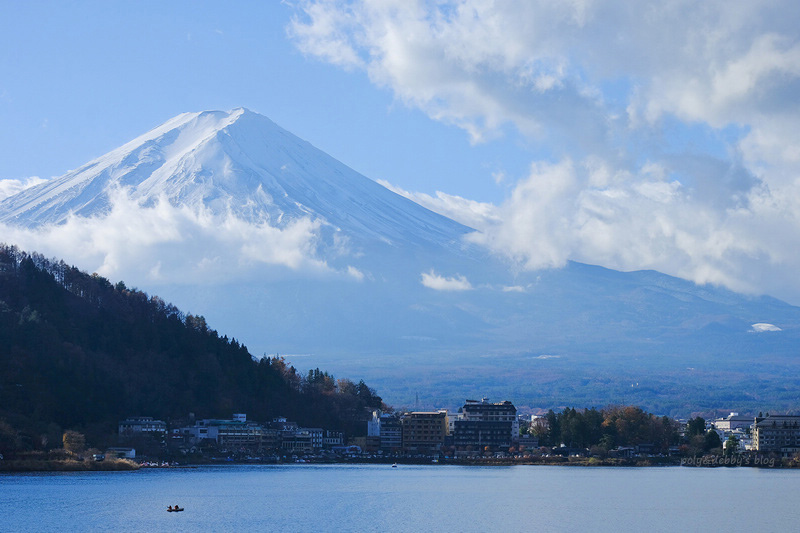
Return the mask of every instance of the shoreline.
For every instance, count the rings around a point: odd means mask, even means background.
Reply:
[[[142,467],[136,462],[125,459],[114,459],[101,461],[68,459],[11,459],[0,461],[0,472],[7,473],[48,472],[98,472],[102,471],[115,472],[125,472],[138,470]]]
[[[800,464],[787,459],[767,458],[754,460],[738,458],[727,458],[723,456],[706,456],[704,457],[656,457],[610,458],[603,459],[597,458],[572,457],[510,458],[485,458],[440,459],[436,461],[417,459],[357,459],[333,462],[337,464],[386,464],[484,466],[515,466],[519,465],[534,466],[608,467],[644,468],[651,467],[687,467],[720,468],[743,467],[781,469],[792,469],[799,468]]]
[[[257,461],[210,461],[190,462],[166,466],[151,466],[127,459],[107,459],[102,461],[67,459],[17,459],[0,461],[0,473],[63,472],[129,472],[141,469],[178,468],[196,468],[204,466],[237,465],[323,465],[327,464],[360,465],[370,464],[383,465],[409,465],[498,467],[509,466],[546,466],[643,468],[654,467],[728,468],[739,467],[778,469],[792,469],[799,468],[800,464],[789,459],[736,457],[728,456],[706,456],[702,457],[647,457],[625,458],[543,457],[513,458],[454,458],[444,459],[388,457],[384,458],[342,458],[338,460],[279,461],[275,462]]]

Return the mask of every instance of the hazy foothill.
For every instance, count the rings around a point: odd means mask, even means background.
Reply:
[[[394,405],[456,406],[466,396],[512,397],[519,407],[535,409],[632,403],[661,414],[684,416],[732,406],[739,410],[795,408],[794,386],[800,381],[800,362],[794,357],[800,334],[800,309],[773,298],[747,296],[716,286],[695,284],[653,271],[622,272],[574,262],[558,269],[518,270],[479,244],[479,231],[433,212],[349,168],[259,114],[241,108],[226,112],[183,113],[113,151],[59,177],[26,189],[0,201],[0,219],[20,241],[61,235],[93,250],[109,232],[134,247],[115,245],[95,258],[155,287],[161,297],[200,314],[217,330],[243,341],[257,354],[287,354],[292,364],[365,379]]]
[[[0,246],[0,341],[8,352],[0,361],[0,470],[23,471],[123,470],[138,467],[140,463],[115,456],[127,454],[150,461],[206,462],[210,460],[293,461],[301,454],[313,461],[373,460],[383,454],[386,460],[428,461],[433,458],[469,464],[676,464],[680,460],[723,452],[723,442],[701,417],[690,419],[687,425],[632,405],[549,411],[542,417],[519,416],[512,402],[468,401],[464,408],[493,414],[477,423],[465,412],[452,413],[455,432],[444,428],[444,413],[396,411],[362,380],[357,383],[317,369],[302,374],[280,357],[254,357],[244,345],[210,328],[202,316],[187,314],[158,297],[52,259],[5,245]],[[437,417],[439,437],[427,436],[417,443],[407,438],[416,418]],[[203,428],[231,426],[231,436],[203,437]],[[317,432],[321,442],[296,442],[298,433]],[[233,410],[248,412],[238,421],[225,421]],[[372,436],[370,420],[389,424]],[[332,446],[323,445],[322,436],[330,433],[337,438]],[[243,422],[247,420],[274,421],[264,426]],[[735,436],[725,454],[736,452]],[[147,418],[130,417],[130,413],[147,413]],[[783,466],[796,466],[787,455]],[[395,427],[395,437],[386,432]]]

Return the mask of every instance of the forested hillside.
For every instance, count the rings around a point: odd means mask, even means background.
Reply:
[[[230,417],[233,412],[246,412],[249,419],[264,421],[281,414],[304,425],[346,430],[352,434],[365,431],[363,421],[370,409],[382,406],[381,398],[368,386],[345,379],[336,380],[317,370],[304,377],[278,357],[253,358],[244,345],[209,328],[203,317],[187,314],[159,298],[65,264],[0,244],[0,415],[6,441],[13,430],[17,447],[38,448],[59,444],[62,429],[79,429],[90,439],[110,442],[119,420],[131,415],[151,416],[169,421],[186,417],[190,412],[199,417]]]

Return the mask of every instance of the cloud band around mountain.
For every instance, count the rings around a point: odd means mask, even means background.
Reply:
[[[268,266],[317,276],[337,274],[316,252],[321,222],[307,218],[295,220],[280,228],[246,221],[230,213],[215,213],[201,207],[174,206],[166,199],[157,200],[152,206],[144,206],[130,197],[124,189],[118,189],[110,197],[111,209],[106,215],[90,217],[71,216],[63,223],[30,228],[12,225],[1,225],[2,238],[23,248],[59,257],[69,257],[71,261],[114,280],[123,279],[131,283],[217,284],[250,278],[262,279],[271,272],[261,267]],[[350,272],[350,276],[357,277],[357,272]],[[273,268],[272,275],[280,275]]]

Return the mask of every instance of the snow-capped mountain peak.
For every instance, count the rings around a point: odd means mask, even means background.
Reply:
[[[181,114],[118,148],[60,177],[26,190],[0,202],[0,221],[31,227],[64,222],[70,215],[85,217],[104,216],[112,207],[112,191],[123,189],[142,206],[165,199],[175,206],[205,207],[216,213],[229,212],[250,222],[266,223],[279,227],[303,217],[309,217],[346,232],[350,238],[453,246],[469,229],[422,207],[361,175],[262,116],[242,107],[229,112],[213,111]]]

